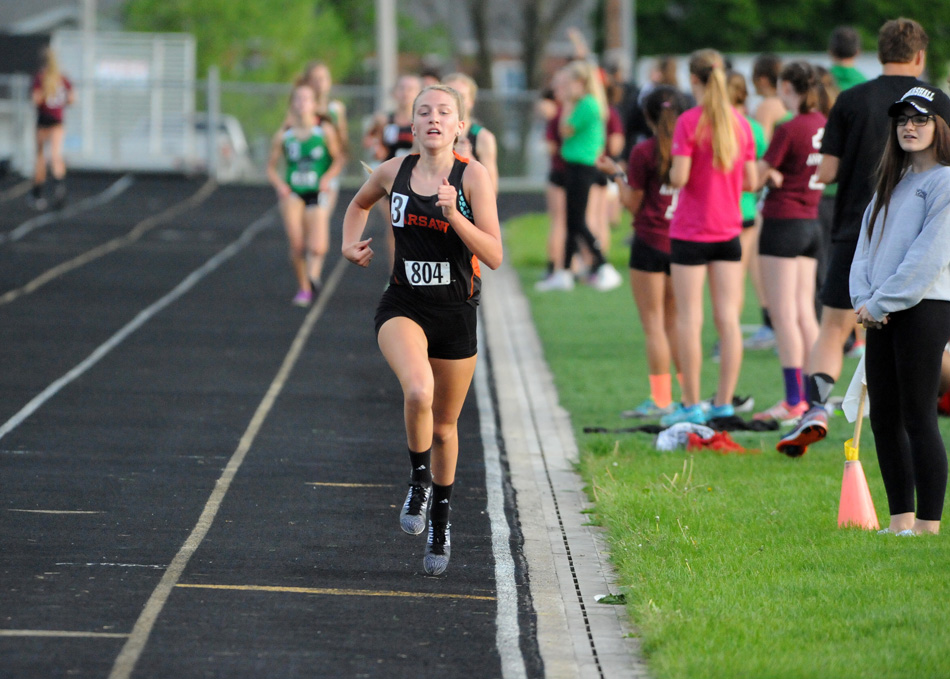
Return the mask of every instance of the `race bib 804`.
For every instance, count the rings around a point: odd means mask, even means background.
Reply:
[[[405,260],[405,271],[408,282],[413,286],[424,286],[449,285],[451,281],[450,262],[427,262],[413,261]]]

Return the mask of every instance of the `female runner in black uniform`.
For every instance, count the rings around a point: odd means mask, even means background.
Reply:
[[[480,291],[479,262],[495,270],[501,263],[503,255],[495,192],[487,169],[475,160],[464,161],[452,149],[458,137],[464,133],[464,107],[458,92],[441,84],[425,88],[414,101],[412,123],[420,152],[386,161],[375,170],[353,198],[344,216],[342,253],[348,260],[365,267],[373,260],[372,238],[361,240],[372,205],[388,197],[395,240],[395,261],[389,285],[376,310],[376,328],[379,347],[399,381],[404,393],[404,413],[411,469],[410,489],[399,518],[406,533],[420,534],[426,527],[426,511],[431,502],[428,537],[423,564],[426,573],[436,575],[445,571],[450,557],[449,506],[458,455],[457,422],[474,373],[476,358],[476,309]]]

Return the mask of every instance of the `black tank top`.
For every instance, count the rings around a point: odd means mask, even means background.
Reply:
[[[388,123],[383,127],[382,136],[382,143],[387,152],[386,160],[405,155],[412,149],[414,142],[411,125],[400,126],[395,121],[395,113],[390,113],[388,117]]]
[[[441,208],[436,205],[437,195],[422,196],[413,192],[410,186],[410,176],[420,157],[418,153],[404,158],[393,184],[390,196],[390,215],[395,237],[395,258],[390,284],[404,286],[428,301],[447,303],[467,303],[477,305],[480,292],[480,270],[478,261],[445,219]],[[462,175],[468,163],[457,155],[448,180],[458,191],[457,210],[470,221],[474,217],[462,191]]]

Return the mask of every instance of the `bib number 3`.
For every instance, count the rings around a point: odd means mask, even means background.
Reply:
[[[405,261],[405,269],[407,278],[412,286],[422,286],[449,285],[451,281],[450,266],[449,262],[432,262],[408,261]]]

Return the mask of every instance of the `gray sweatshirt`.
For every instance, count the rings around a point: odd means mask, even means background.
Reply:
[[[864,305],[875,320],[880,321],[888,314],[913,307],[923,300],[950,300],[950,167],[938,165],[921,173],[907,172],[894,189],[887,213],[887,220],[883,222],[884,209],[878,214],[872,238],[868,240],[867,229],[874,200],[866,208],[850,273],[850,295],[855,311]]]

